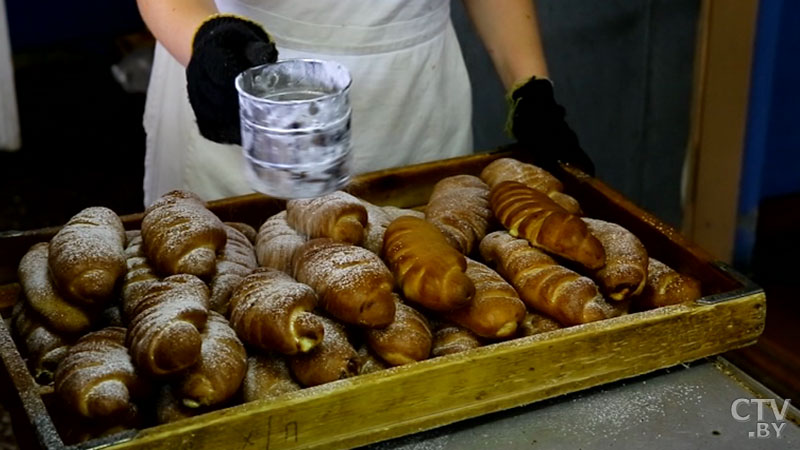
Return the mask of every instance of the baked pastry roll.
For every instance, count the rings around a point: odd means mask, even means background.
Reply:
[[[59,364],[55,373],[55,392],[63,401],[66,407],[86,418],[105,418],[129,415],[134,411],[135,407],[133,402],[147,393],[147,385],[137,374],[125,344],[125,329],[120,327],[110,327],[89,333],[80,338]]]
[[[248,357],[248,366],[242,386],[242,394],[244,402],[273,398],[302,388],[292,377],[286,359],[280,355],[268,354],[256,354]]]
[[[311,351],[322,339],[324,330],[319,318],[313,311],[317,304],[317,298],[313,289],[276,269],[260,268],[244,278],[231,297],[230,308],[230,324],[241,338],[248,344],[265,351],[274,351],[288,355]]]
[[[190,274],[203,278],[209,278],[215,273],[217,254],[224,247],[227,237],[224,225],[216,215],[206,208],[205,203],[196,195],[188,191],[176,190],[167,193],[146,208],[142,221],[141,228],[145,254],[158,273],[165,276],[182,273]]]
[[[503,181],[516,181],[543,193],[561,206],[567,211],[573,214],[581,214],[581,209],[577,200],[563,192],[564,188],[562,182],[547,171],[535,165],[522,162],[512,158],[500,158],[487,165],[480,174],[480,178],[491,188]]]
[[[201,331],[205,328],[208,315],[208,302],[209,292],[205,283],[195,276],[187,274],[171,275],[150,286],[132,312],[128,328],[127,341],[133,361],[138,369],[149,375],[160,376],[179,372],[195,364],[200,356],[202,341]]]
[[[605,300],[592,280],[560,265],[548,255],[533,247],[525,239],[518,239],[503,231],[497,231],[486,236],[480,244],[480,251],[485,261],[495,265],[497,271],[514,286],[521,298],[529,307],[553,317],[564,325],[575,325],[617,316],[627,311],[615,302],[614,306]]]
[[[196,364],[183,373],[177,388],[184,405],[190,407],[217,405],[233,397],[240,387],[247,368],[247,355],[244,347],[227,321],[222,315],[210,310],[207,322],[202,334],[202,344],[200,354]]]
[[[225,225],[227,236],[226,243],[219,255],[216,264],[216,271],[209,285],[211,291],[209,305],[210,309],[224,315],[228,314],[228,304],[232,293],[242,279],[258,267],[254,247],[251,241],[242,233],[232,226]]]
[[[484,338],[501,339],[513,337],[517,330],[518,325],[525,315],[526,307],[513,287],[507,282],[494,270],[483,264],[468,258],[466,274],[472,281],[475,287],[475,294],[470,302],[464,307],[448,312],[443,313],[443,317],[467,329]]]
[[[126,261],[127,269],[122,286],[122,313],[126,322],[132,318],[132,312],[136,307],[143,295],[150,285],[158,282],[160,278],[149,263],[142,247],[142,238],[140,233],[130,233],[128,243],[125,249]]]
[[[535,312],[529,310],[520,323],[519,332],[519,336],[530,336],[562,328],[562,325],[555,320],[542,314]]]
[[[333,320],[323,317],[322,321],[324,328],[324,337],[321,343],[311,351],[307,353],[297,354],[289,357],[289,366],[292,373],[302,386],[306,387],[319,385],[356,375],[359,371],[359,358],[358,354],[349,341],[343,326]]]
[[[372,351],[391,366],[396,366],[426,359],[430,356],[432,341],[432,334],[429,323],[425,316],[410,306],[404,304],[398,299],[396,303],[396,309],[395,320],[384,329],[370,329],[365,332],[367,344]]]
[[[71,346],[67,339],[47,328],[30,310],[25,302],[19,302],[14,307],[12,312],[11,323],[16,339],[23,351],[27,365],[36,380],[41,384],[47,384],[51,382],[58,364],[66,355]]]
[[[51,275],[61,294],[73,301],[90,305],[104,304],[114,296],[117,282],[126,272],[126,259],[124,253],[126,236],[121,220],[112,210],[104,207],[89,207],[73,216],[67,223],[51,240],[49,246],[49,265]]]
[[[435,225],[451,245],[465,255],[469,255],[485,235],[493,217],[493,213],[489,205],[489,187],[480,178],[470,175],[457,175],[444,178],[435,184],[428,203],[425,209],[425,219]]]
[[[435,357],[458,353],[480,347],[483,345],[478,336],[467,329],[451,323],[445,322],[441,322],[435,326],[431,355]]]
[[[329,238],[334,240],[358,245],[363,241],[367,220],[367,212],[361,200],[343,191],[337,191],[320,197],[305,199],[295,199],[287,201],[286,208],[286,219],[289,225],[300,233],[312,238]]]
[[[18,268],[18,277],[26,300],[31,309],[37,313],[48,327],[56,332],[75,335],[87,331],[92,325],[93,317],[87,310],[71,303],[63,298],[56,289],[50,277],[48,265],[49,247],[48,243],[42,242],[33,245],[20,261]]]
[[[512,236],[526,239],[533,245],[546,251],[578,263],[590,269],[600,269],[605,263],[605,253],[602,245],[597,238],[592,235],[580,217],[570,213],[539,191],[514,181],[504,181],[491,188],[490,202],[495,215]]]
[[[291,275],[293,270],[293,261],[295,253],[308,239],[305,235],[300,234],[286,222],[286,211],[282,211],[267,219],[259,229],[256,239],[255,248],[258,263],[262,266],[277,269]]]
[[[394,320],[395,306],[392,290],[394,285],[392,274],[378,256],[361,247],[325,238],[311,239],[299,249],[295,259],[294,274],[297,281],[309,285],[316,293],[321,307],[334,317],[345,323],[374,328],[380,328],[388,325]]]
[[[602,244],[606,255],[606,262],[604,266],[592,273],[592,278],[596,281],[604,294],[610,299],[620,301],[639,294],[644,287],[647,276],[648,255],[645,247],[635,235],[623,227],[617,224],[596,219],[583,218],[590,231]]]
[[[472,281],[465,275],[466,261],[464,255],[450,245],[438,229],[425,220],[410,216],[403,216],[394,220],[387,229],[384,236],[383,257],[402,290],[405,299],[435,311],[449,311],[465,306],[473,296],[475,290]]]
[[[644,288],[639,296],[634,297],[632,308],[636,310],[644,310],[681,303],[694,301],[702,297],[700,282],[691,276],[681,274],[659,260],[650,257],[648,263],[647,280]]]

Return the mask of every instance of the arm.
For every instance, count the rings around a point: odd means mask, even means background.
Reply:
[[[548,72],[536,15],[533,0],[463,0],[466,10],[487,50],[504,86],[508,90],[516,83],[528,79],[532,76],[547,78]]]
[[[154,36],[182,65],[187,66],[192,53],[192,40],[197,29],[209,16],[218,12],[214,0],[137,0],[138,8],[143,19]]]

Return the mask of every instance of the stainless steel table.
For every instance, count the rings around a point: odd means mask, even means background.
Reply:
[[[785,409],[787,417],[780,419],[785,401],[723,359],[718,357],[659,371],[580,392],[364,447],[370,450],[404,449],[433,450],[506,449],[661,449],[800,449],[800,415],[792,403]],[[773,399],[779,417],[775,417],[771,402],[766,399]],[[759,403],[763,410],[759,421]]]

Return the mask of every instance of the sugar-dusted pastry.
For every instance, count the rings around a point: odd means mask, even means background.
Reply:
[[[383,243],[383,238],[386,228],[392,220],[383,207],[375,205],[366,201],[362,201],[367,213],[368,218],[365,230],[365,236],[361,244],[365,248],[376,254],[380,254]]]
[[[126,236],[121,219],[111,210],[104,207],[89,207],[74,215],[67,223],[51,240],[49,246],[49,265],[52,278],[61,294],[70,300],[89,305],[103,304],[113,298],[117,281],[126,273],[126,265],[124,251]]]
[[[247,356],[244,346],[223,316],[213,311],[209,311],[208,319],[202,333],[202,346],[199,358],[195,364],[182,374],[177,386],[177,391],[185,406],[194,407],[217,405],[233,397],[240,387],[247,368]]]
[[[465,255],[469,255],[485,235],[493,217],[493,213],[489,205],[489,187],[478,177],[471,175],[455,175],[443,179],[435,184],[431,195],[425,210],[425,219],[435,225],[451,245]]]
[[[605,264],[605,253],[602,245],[597,238],[592,235],[580,217],[568,212],[541,192],[514,181],[503,181],[492,188],[490,195],[490,203],[496,217],[512,236],[526,239],[533,245],[546,251],[578,263],[590,269],[598,269]]]
[[[311,287],[295,280],[284,272],[269,268],[260,268],[244,278],[232,295],[230,305],[230,323],[241,339],[248,344],[264,351],[274,351],[288,355],[307,352],[319,344],[323,337],[324,330],[320,319],[314,312],[317,302],[316,294]]]
[[[390,366],[379,358],[373,351],[369,349],[368,345],[365,344],[360,346],[358,350],[357,350],[359,358],[359,375],[381,371],[386,369]]]
[[[41,384],[48,384],[52,378],[58,364],[66,355],[71,345],[67,339],[46,327],[24,302],[18,302],[14,307],[12,314],[11,327],[29,368],[35,379]]]
[[[324,329],[324,337],[322,342],[310,352],[296,355],[289,357],[289,366],[294,377],[305,387],[314,386],[356,375],[359,371],[359,356],[348,340],[346,333],[342,325],[327,318],[322,318]]]
[[[18,268],[18,277],[28,304],[41,318],[44,324],[54,331],[57,332],[75,335],[86,331],[91,327],[93,318],[91,314],[84,309],[64,299],[57,290],[49,275],[48,263],[49,245],[45,242],[33,245],[20,261]]]
[[[464,255],[450,245],[438,229],[425,220],[410,216],[403,216],[394,220],[387,229],[384,236],[383,257],[402,290],[405,299],[435,311],[449,311],[465,306],[474,295],[474,286],[465,273],[466,261]]]
[[[160,376],[179,372],[195,364],[200,356],[202,341],[201,331],[205,329],[208,313],[208,303],[209,291],[205,283],[195,276],[187,274],[171,275],[149,287],[136,307],[132,310],[129,323],[127,341],[132,358],[138,370],[150,375]]]
[[[403,216],[411,216],[423,219],[425,218],[424,212],[413,209],[406,208],[402,208],[390,205],[385,205],[381,207],[386,215],[389,217],[390,221],[394,221],[393,220]]]
[[[298,390],[302,388],[292,377],[285,357],[274,354],[265,354],[258,353],[249,356],[247,360],[247,369],[242,386],[242,397],[245,402],[274,398],[286,393]]]
[[[321,307],[334,317],[346,323],[379,329],[388,325],[394,320],[395,304],[392,292],[394,285],[392,274],[380,258],[372,252],[361,247],[325,238],[309,240],[298,252],[295,261],[294,276],[296,280],[312,287],[316,293]]]
[[[157,394],[157,398],[155,404],[155,413],[156,419],[159,424],[169,423],[199,415],[213,409],[213,407],[188,407],[184,405],[180,396],[176,392],[176,388],[169,384],[164,384]]]
[[[634,297],[632,308],[636,310],[644,310],[681,303],[694,301],[702,297],[701,285],[698,280],[690,276],[682,274],[659,260],[649,257],[648,272],[646,284],[642,292],[639,296]]]
[[[305,235],[301,234],[289,225],[286,220],[286,211],[282,211],[267,219],[259,229],[255,245],[256,254],[259,265],[280,270],[292,275],[292,266],[295,253],[308,239]]]
[[[555,320],[545,315],[532,311],[528,311],[523,319],[520,323],[519,332],[519,336],[529,336],[555,330],[563,327]]]
[[[360,199],[342,191],[337,191],[320,197],[305,199],[293,199],[286,202],[286,219],[288,224],[300,233],[308,236],[313,239],[323,237],[353,244],[360,244],[364,238],[365,229],[367,225],[367,212]]]
[[[526,307],[514,288],[492,269],[484,264],[468,258],[466,274],[472,281],[475,287],[475,294],[470,302],[464,307],[442,314],[444,318],[470,330],[481,337],[495,339],[503,339],[513,337],[517,330],[518,325],[525,315]]]
[[[572,325],[590,322],[620,315],[626,311],[617,301],[612,304],[605,300],[592,280],[558,264],[549,256],[532,246],[524,239],[515,238],[505,231],[497,231],[485,236],[480,245],[480,252],[486,262],[494,266],[501,275],[512,284],[528,307],[551,316],[564,325]]]
[[[635,235],[625,228],[617,224],[597,219],[583,218],[590,231],[602,244],[606,255],[606,261],[605,265],[590,275],[596,281],[604,295],[612,300],[622,301],[642,292],[647,278],[648,253],[645,247]]]
[[[228,305],[231,295],[242,279],[258,267],[254,246],[246,236],[235,228],[229,225],[225,225],[227,237],[226,243],[218,257],[216,265],[216,271],[209,284],[211,291],[209,308],[225,316],[228,312]]]
[[[149,286],[159,281],[160,277],[155,272],[148,260],[142,247],[142,238],[140,233],[130,233],[128,243],[125,250],[127,269],[122,285],[121,295],[122,299],[122,314],[127,322],[131,319],[132,312]]]
[[[256,239],[257,235],[257,230],[252,226],[246,223],[240,222],[224,222],[224,224],[231,227],[235,229],[244,235],[251,244],[255,244]]]
[[[503,181],[517,181],[545,194],[569,212],[573,214],[581,214],[581,209],[578,201],[563,192],[564,188],[562,182],[547,171],[537,166],[511,158],[500,158],[487,165],[480,174],[480,178],[491,188]]]
[[[66,407],[86,418],[105,418],[130,414],[135,407],[133,402],[147,393],[147,385],[137,373],[125,345],[125,329],[120,327],[110,327],[89,333],[80,338],[58,365],[55,375],[55,391]]]
[[[445,322],[441,322],[435,326],[431,355],[435,357],[458,353],[480,347],[483,345],[478,336],[467,329],[451,323]]]
[[[145,254],[158,273],[165,276],[182,273],[191,274],[203,278],[211,278],[216,268],[217,253],[224,247],[227,237],[224,225],[216,215],[210,211],[199,197],[189,191],[175,190],[165,194],[145,209],[141,229]]]
[[[372,351],[391,366],[402,365],[426,359],[430,356],[432,341],[432,334],[430,325],[424,315],[410,306],[402,303],[398,298],[396,302],[396,309],[395,320],[384,329],[370,329],[365,332],[367,344]]]

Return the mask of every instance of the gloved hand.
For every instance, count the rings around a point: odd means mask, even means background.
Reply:
[[[260,25],[247,19],[232,15],[215,15],[208,19],[198,28],[193,39],[193,52],[186,69],[187,87],[190,103],[194,111],[201,136],[219,143],[230,143],[241,144],[241,139],[238,96],[234,83],[236,76],[250,67],[275,62],[278,56],[274,41]]]
[[[507,97],[509,104],[509,114],[507,122],[507,131],[520,143],[530,147],[534,151],[533,162],[548,171],[552,171],[561,162],[575,166],[593,177],[596,169],[590,158],[580,147],[577,136],[565,121],[565,109],[555,101],[552,84],[548,79],[534,77],[511,89]]]

